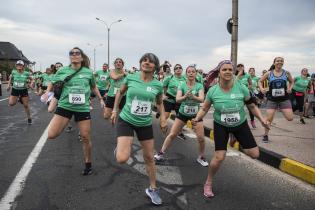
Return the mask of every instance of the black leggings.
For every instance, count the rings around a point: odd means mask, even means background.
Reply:
[[[248,109],[251,121],[254,121],[254,116],[248,107],[246,108]]]
[[[304,104],[304,93],[301,93],[294,90],[292,90],[291,101],[293,112],[297,110],[299,110],[299,112],[303,112]],[[297,103],[294,103],[295,102]]]

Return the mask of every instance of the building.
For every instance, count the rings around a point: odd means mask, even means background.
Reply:
[[[3,80],[5,80],[6,79],[8,74],[10,74],[11,71],[15,65],[16,61],[21,60],[23,60],[25,64],[29,67],[32,65],[33,65],[33,63],[27,59],[24,55],[21,50],[20,50],[13,44],[9,42],[0,42],[0,72],[2,75]]]

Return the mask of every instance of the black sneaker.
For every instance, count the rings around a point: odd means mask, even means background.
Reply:
[[[177,137],[183,140],[187,140],[186,139],[185,135],[181,132]]]
[[[31,125],[32,123],[32,119],[28,119],[27,121],[28,125]]]
[[[156,118],[157,120],[160,116],[160,113],[156,113]]]
[[[87,176],[93,174],[93,172],[92,168],[86,168],[82,171],[82,175],[85,176]]]
[[[300,121],[302,124],[306,124],[303,118],[301,118]]]
[[[262,140],[264,143],[268,143],[269,141],[268,135],[264,135]]]

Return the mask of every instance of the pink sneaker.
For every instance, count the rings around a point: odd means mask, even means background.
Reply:
[[[205,183],[204,186],[204,196],[206,196],[208,198],[214,197],[214,195],[212,191],[212,187],[210,183]]]
[[[255,121],[251,121],[251,124],[252,128],[256,128]]]

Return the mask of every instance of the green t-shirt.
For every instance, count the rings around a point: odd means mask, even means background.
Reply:
[[[47,87],[50,82],[51,84],[52,79],[53,81],[54,74],[50,74],[44,73],[44,75],[43,73],[41,77],[42,79],[42,86]]]
[[[198,73],[197,73],[196,77],[196,81],[199,83],[204,84],[204,79],[202,74]]]
[[[24,70],[22,73],[19,73],[19,71],[15,69],[13,69],[11,75],[13,86],[14,89],[26,89],[30,78],[31,78],[30,72]]]
[[[109,86],[109,73],[108,71],[98,70],[95,74],[96,84],[99,90],[107,90]]]
[[[238,79],[241,83],[247,87],[249,86],[249,84],[248,80],[250,77],[251,76],[247,73],[244,74],[246,75],[244,75],[239,79]]]
[[[253,91],[257,91],[258,87],[258,82],[260,78],[256,76],[252,77],[250,77],[252,81],[252,89]]]
[[[120,80],[115,80],[111,78],[109,78],[109,81],[108,79],[110,85],[107,96],[111,97],[115,97],[116,94],[119,89],[120,91],[120,88],[124,80],[125,76],[119,79]],[[114,70],[114,71],[118,72],[115,70]]]
[[[180,113],[183,115],[190,117],[195,117],[199,110],[199,108],[200,102],[194,100],[190,98],[186,98],[183,102],[182,100],[179,110],[179,114]],[[178,90],[180,90],[182,91],[182,95],[185,95],[188,91],[191,90],[191,93],[196,96],[199,96],[199,91],[202,90],[203,90],[203,86],[201,83],[197,83],[197,81],[194,86],[190,89],[189,89],[189,88],[186,83],[181,83],[183,84],[179,85]]]
[[[90,112],[89,101],[90,96],[92,87],[95,87],[95,81],[93,73],[90,69],[84,67],[67,82],[64,84],[62,92],[60,98],[58,102],[58,107],[64,108],[64,109],[76,112]],[[66,66],[58,70],[53,79],[53,83],[59,81],[63,81],[68,76],[77,71],[68,66]]]
[[[166,93],[167,93],[175,98],[171,98],[165,99],[168,101],[172,103],[176,103],[176,96],[178,87],[181,83],[185,83],[186,81],[186,80],[185,76],[182,76],[178,77],[174,75],[172,75],[168,77],[163,81],[163,87],[167,87],[167,89]]]
[[[129,75],[124,79],[123,84],[127,85],[126,101],[125,105],[119,116],[125,121],[135,126],[141,127],[142,126],[148,126],[152,124],[152,108],[154,103],[157,96],[163,94],[163,88],[161,83],[157,79],[153,78],[153,80],[147,83],[140,79],[142,73],[135,73]]]
[[[235,127],[243,123],[246,119],[246,114],[244,110],[244,101],[250,97],[248,88],[243,85],[236,80],[232,88],[229,92],[225,92],[220,88],[219,83],[209,89],[206,98],[214,107],[214,121],[217,123],[227,127]]]
[[[304,78],[300,76],[298,76],[294,79],[294,83],[293,90],[300,92],[303,92],[301,93],[305,92],[310,83],[311,79],[309,78]]]

